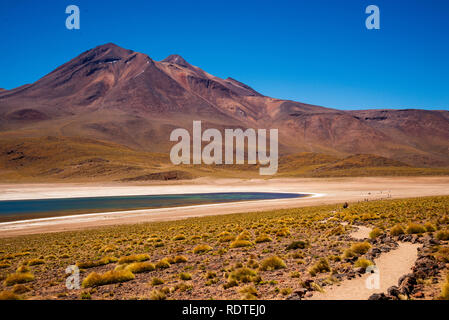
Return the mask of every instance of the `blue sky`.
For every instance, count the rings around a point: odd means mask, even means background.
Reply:
[[[101,44],[112,42],[123,47],[148,54],[153,59],[160,60],[171,54],[180,54],[188,61],[217,76],[234,78],[269,96],[342,109],[391,108],[408,108],[449,109],[449,1],[445,0],[338,0],[214,1],[172,1],[135,0],[131,1],[77,0],[16,0],[0,2],[0,87],[9,89],[35,81],[82,52]],[[65,7],[71,4],[79,5],[81,12],[81,30],[65,29]],[[365,25],[365,8],[371,4],[378,5],[381,13],[381,30],[366,30]]]

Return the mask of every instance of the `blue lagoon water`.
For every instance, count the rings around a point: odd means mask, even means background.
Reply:
[[[185,206],[194,205],[243,201],[296,198],[308,196],[304,194],[288,193],[243,192],[230,192],[226,193],[209,193],[187,194],[157,195],[123,196],[93,197],[49,199],[25,200],[16,200],[0,201],[0,222],[27,219],[78,214],[100,212],[144,209]]]

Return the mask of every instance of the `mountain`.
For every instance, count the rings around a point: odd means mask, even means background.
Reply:
[[[202,120],[203,128],[279,128],[280,154],[314,153],[325,154],[339,159],[358,154],[369,154],[390,158],[398,163],[422,167],[449,166],[449,111],[403,110],[376,110],[344,111],[268,97],[232,78],[222,79],[192,65],[179,55],[172,55],[161,61],[154,61],[147,55],[122,48],[114,44],[109,43],[85,52],[61,66],[34,83],[10,90],[0,90],[0,141],[4,144],[25,139],[34,139],[35,143],[46,137],[59,137],[63,139],[87,139],[117,145],[138,152],[167,153],[173,144],[168,141],[172,130],[179,127],[191,129],[193,120]]]

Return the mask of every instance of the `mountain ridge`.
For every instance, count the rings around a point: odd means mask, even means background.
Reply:
[[[108,43],[84,52],[33,83],[9,90],[0,90],[0,139],[10,139],[49,136],[83,137],[120,144],[137,150],[167,153],[173,144],[169,142],[169,135],[173,129],[181,127],[191,130],[192,120],[202,120],[204,128],[279,128],[280,153],[284,155],[302,152],[314,152],[339,156],[348,156],[356,154],[373,154],[417,166],[449,166],[449,111],[409,109],[354,110],[346,111],[268,97],[241,82],[232,78],[222,79],[192,65],[179,55],[171,55],[160,61],[155,61],[145,54],[122,48],[112,43]]]

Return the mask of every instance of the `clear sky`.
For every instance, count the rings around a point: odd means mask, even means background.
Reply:
[[[0,88],[9,89],[35,81],[82,52],[101,44],[112,42],[123,47],[148,54],[152,59],[161,60],[171,54],[181,54],[187,61],[221,78],[232,77],[269,96],[342,109],[385,108],[408,108],[449,109],[449,0],[289,0],[243,0],[207,1],[201,0],[177,1],[132,0],[127,1],[101,0],[0,0]],[[375,3],[380,9],[381,30],[367,30],[365,26],[365,7]],[[72,4],[78,5],[81,11],[81,30],[67,30],[65,7]]]

